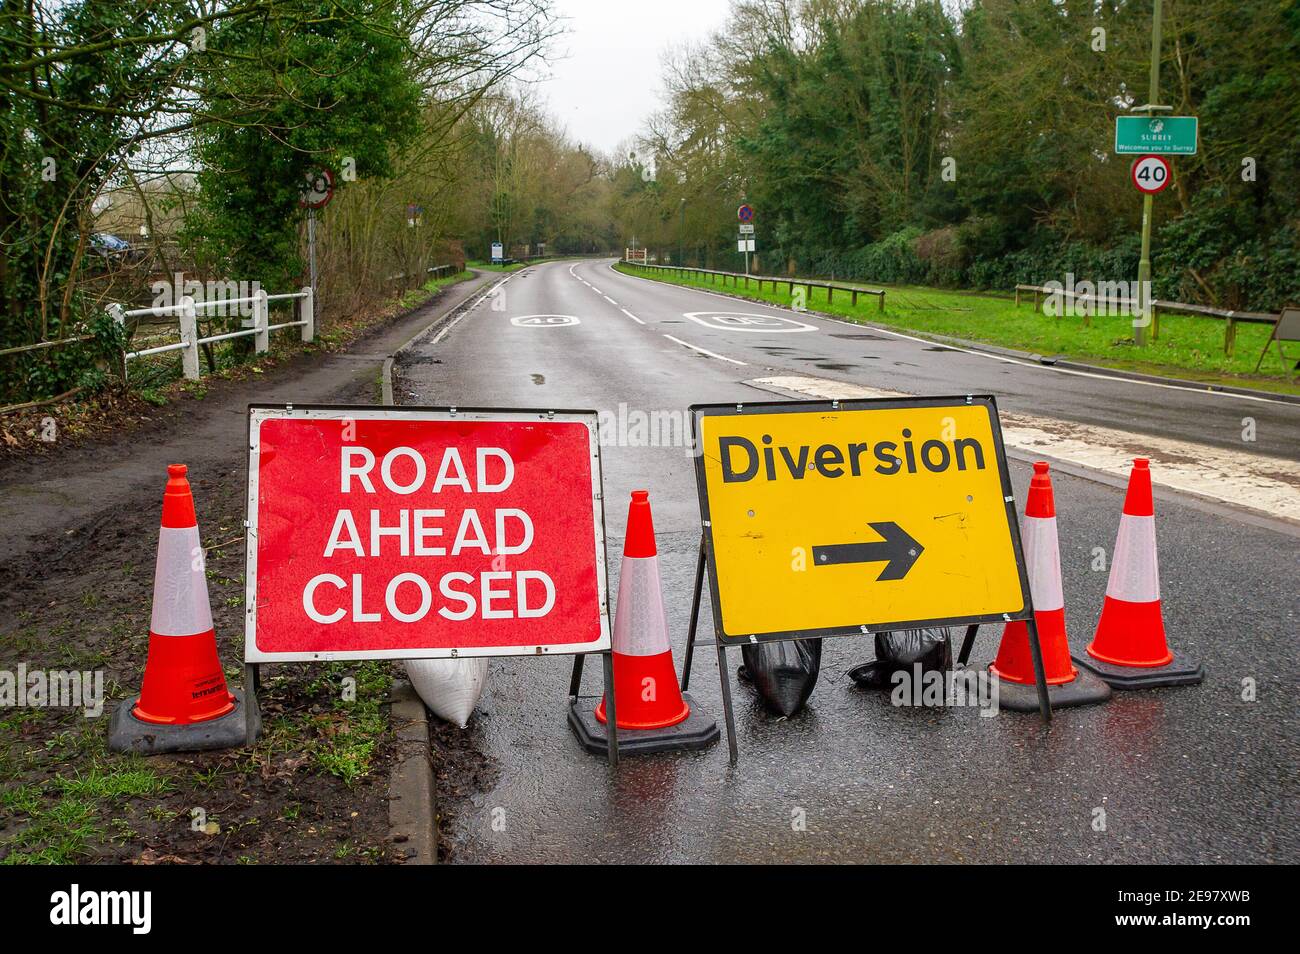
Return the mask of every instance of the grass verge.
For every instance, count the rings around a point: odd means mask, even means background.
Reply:
[[[688,287],[705,288],[790,308],[801,308],[855,321],[931,335],[943,335],[1040,354],[1055,355],[1117,369],[1190,379],[1210,384],[1251,387],[1281,393],[1300,394],[1300,383],[1271,347],[1259,375],[1252,372],[1271,330],[1270,326],[1241,324],[1237,327],[1234,355],[1223,354],[1225,321],[1201,316],[1160,315],[1158,339],[1139,350],[1134,343],[1131,319],[1125,316],[1093,316],[1086,325],[1081,317],[1054,318],[1035,311],[1029,301],[1017,306],[1012,299],[993,295],[918,287],[883,287],[886,291],[886,308],[880,312],[876,296],[860,296],[855,309],[847,292],[837,291],[828,302],[826,290],[796,286],[793,296],[787,283],[774,286],[766,279],[760,292],[754,279],[739,287],[704,276],[645,272],[620,264],[614,267],[631,275]]]

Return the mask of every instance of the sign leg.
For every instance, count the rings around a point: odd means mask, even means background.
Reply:
[[[684,656],[681,680],[681,689],[684,693],[689,688],[689,681],[693,659],[706,565],[706,552],[703,538],[701,538],[699,549],[696,569],[687,643]]]
[[[1050,722],[1052,715],[1051,706],[1045,674],[1042,652],[1036,620],[1032,615],[1027,621],[1027,625],[1038,695],[1040,712],[1045,722]]]
[[[958,663],[964,665],[968,662],[969,656],[972,650],[975,637],[979,628],[979,624],[971,624],[967,628],[957,660]]]
[[[245,722],[245,745],[250,746],[255,742],[257,733],[257,719],[255,714],[259,711],[259,704],[257,696],[260,686],[260,666],[255,663],[245,663],[244,692]]]
[[[717,645],[718,664],[728,743],[730,765],[735,766],[738,761],[738,755],[735,724],[725,646],[720,641]]]
[[[608,739],[608,759],[610,765],[616,767],[619,761],[617,733],[617,723],[616,700],[614,688],[614,673],[612,652],[603,652],[605,693]]]
[[[574,655],[574,661],[569,692],[570,700],[576,700],[580,694],[581,681],[585,659],[585,654],[580,653]]]

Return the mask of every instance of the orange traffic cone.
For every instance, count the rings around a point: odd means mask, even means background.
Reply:
[[[1102,613],[1092,642],[1084,655],[1076,655],[1074,660],[1116,688],[1140,688],[1200,683],[1204,675],[1200,664],[1168,649],[1161,608],[1152,487],[1148,459],[1134,459],[1118,533]]]
[[[1111,696],[1110,686],[1085,670],[1081,672],[1072,665],[1067,636],[1054,498],[1048,463],[1035,462],[1022,527],[1022,542],[1050,700],[1053,707],[1080,706],[1104,701]],[[1020,711],[1037,711],[1039,707],[1027,622],[1020,620],[1007,623],[997,656],[989,671],[999,679],[999,706]]]
[[[720,738],[716,723],[694,712],[691,698],[680,690],[669,641],[648,490],[632,491],[612,643],[615,703],[619,749],[628,752],[699,748]],[[576,711],[577,702],[570,708],[570,722],[583,744],[591,751],[607,750],[606,700],[603,696],[589,717]]]
[[[244,744],[246,731],[240,698],[228,690],[217,652],[195,510],[185,464],[169,465],[156,562],[149,649],[140,697],[118,707],[110,724],[110,748],[151,752],[209,749]]]

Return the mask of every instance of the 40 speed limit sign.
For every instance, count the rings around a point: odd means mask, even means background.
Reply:
[[[1171,172],[1169,164],[1163,157],[1156,155],[1147,155],[1139,158],[1134,162],[1131,171],[1132,182],[1141,191],[1148,194],[1159,193],[1167,187],[1171,178]]]

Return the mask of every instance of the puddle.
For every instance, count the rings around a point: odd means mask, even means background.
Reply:
[[[531,375],[532,383],[536,385],[545,385],[545,376],[539,373],[532,373]]]

